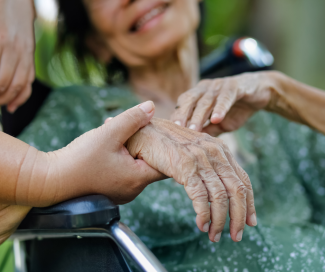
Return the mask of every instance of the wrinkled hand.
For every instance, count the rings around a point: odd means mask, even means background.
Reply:
[[[1,0],[0,3],[0,105],[7,105],[8,111],[13,112],[28,99],[31,93],[31,84],[34,79],[34,48],[35,44],[34,39],[34,26],[33,24],[35,16],[34,5],[32,0]]]
[[[32,208],[22,206],[8,205],[0,204],[0,223],[1,221],[0,228],[0,245],[13,234],[30,210]]]
[[[194,88],[182,94],[178,100],[176,109],[171,118],[171,120],[182,126],[186,126],[197,131],[202,131],[214,136],[216,136],[224,132],[234,131],[240,127],[257,111],[266,107],[270,101],[272,90],[276,88],[276,81],[272,79],[280,73],[276,72],[257,72],[255,73],[247,73],[237,76],[208,80],[203,80]]]
[[[256,226],[256,213],[254,205],[254,200],[252,188],[249,177],[246,173],[237,163],[231,154],[227,146],[219,139],[194,131],[179,126],[170,121],[153,118],[149,124],[138,132],[127,141],[127,148],[132,156],[145,161],[152,167],[167,176],[172,177],[179,183],[184,185],[185,189],[193,204],[197,217],[196,221],[198,226],[201,231],[209,232],[209,237],[211,241],[218,242],[226,220],[229,199],[230,230],[231,236],[234,241],[241,241],[243,232],[246,223],[251,226]]]

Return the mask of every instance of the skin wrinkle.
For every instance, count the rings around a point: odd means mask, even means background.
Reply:
[[[52,203],[49,205],[51,205],[58,202],[58,197],[60,189],[56,189],[59,187],[60,188],[62,188],[61,182],[62,184],[61,173],[60,168],[54,164],[48,163],[47,171],[46,174],[45,179],[45,183],[43,184],[51,183],[51,181],[49,177],[51,176],[50,173],[56,173],[57,177],[58,175],[58,180],[57,182],[53,182],[54,185],[55,183],[55,192],[54,194]],[[57,152],[51,152],[46,154],[45,153],[47,161],[50,161],[52,156],[57,160],[59,159],[57,153]],[[52,166],[53,167],[56,168],[55,171],[51,171]],[[59,152],[61,151],[57,151]]]
[[[17,200],[17,195],[18,185],[21,173],[22,167],[24,165],[25,161],[30,149],[33,147],[29,146],[26,152],[23,157],[18,169],[18,172],[15,184],[15,189],[14,193],[15,199],[15,205],[18,205]]]
[[[44,186],[41,186],[41,191],[39,195],[38,196],[38,201],[41,201],[45,188],[47,183],[48,171],[49,166],[45,167],[48,168],[44,171],[46,171],[46,175],[44,179],[44,180],[45,181],[40,183]],[[42,154],[38,152],[38,153],[37,157],[38,156]]]

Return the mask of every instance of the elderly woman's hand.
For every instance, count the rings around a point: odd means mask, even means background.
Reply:
[[[210,240],[214,242],[218,242],[226,220],[228,208],[228,200],[229,200],[230,228],[231,237],[235,241],[241,241],[243,232],[246,223],[251,226],[257,225],[253,193],[251,183],[249,178],[245,171],[239,166],[231,154],[227,146],[219,139],[197,132],[179,126],[170,121],[153,118],[151,123],[142,129],[128,140],[127,144],[127,148],[132,156],[143,160],[151,166],[167,176],[172,177],[179,183],[183,185],[190,199],[192,199],[194,208],[197,214],[197,224],[200,230],[209,233]]]
[[[176,109],[172,116],[171,120],[182,126],[186,126],[194,130],[206,132],[213,136],[216,136],[224,132],[234,131],[240,127],[257,111],[266,108],[270,101],[273,90],[278,89],[276,78],[280,76],[280,73],[271,71],[273,72],[265,72],[247,73],[237,76],[208,80],[203,80],[194,88],[182,94],[178,100]]]
[[[34,79],[34,23],[35,13],[33,0],[1,0],[0,3],[0,105],[8,105],[8,111],[13,112],[28,99],[31,93],[31,84]]]

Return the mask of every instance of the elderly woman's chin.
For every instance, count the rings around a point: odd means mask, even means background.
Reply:
[[[129,49],[130,51],[144,59],[152,60],[159,57],[164,56],[169,52],[173,52],[191,36],[195,33],[199,23],[199,14],[197,5],[191,8],[188,8],[189,4],[187,4],[185,10],[188,9],[188,13],[184,14],[184,10],[177,13],[177,8],[172,6],[159,16],[149,21],[139,29],[132,32],[125,36],[125,44]]]

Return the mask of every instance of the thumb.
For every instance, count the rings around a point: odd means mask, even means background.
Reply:
[[[148,185],[156,181],[162,180],[168,178],[167,176],[156,170],[147,164],[144,160],[138,159],[135,160],[136,168],[134,172],[136,173],[136,178],[144,183]]]
[[[105,125],[115,140],[123,144],[134,134],[141,128],[145,126],[149,123],[153,116],[155,111],[155,104],[151,101],[147,101],[128,110],[122,113],[114,118],[109,120],[109,122],[105,122]]]

